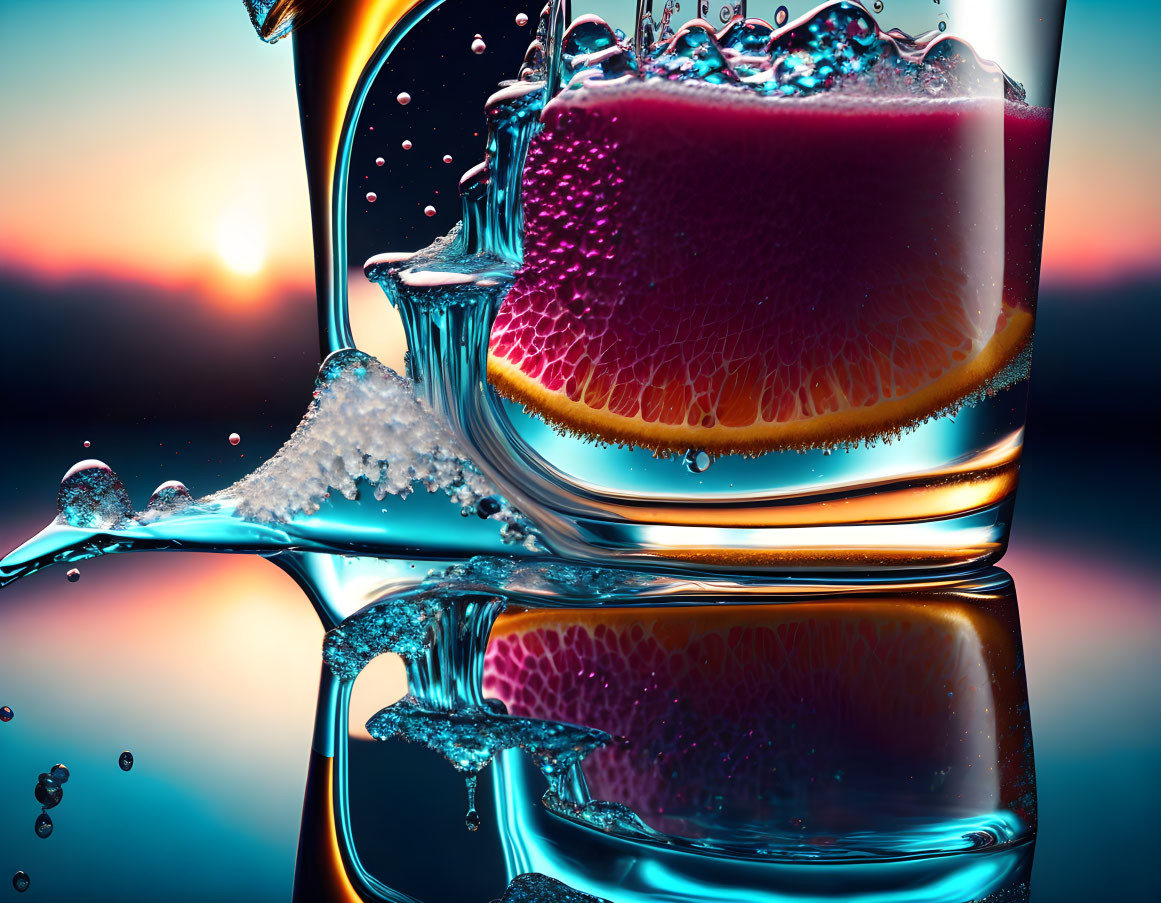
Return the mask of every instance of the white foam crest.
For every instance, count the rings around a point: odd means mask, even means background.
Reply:
[[[483,498],[497,494],[490,482],[478,472],[432,411],[415,395],[410,382],[363,353],[347,351],[323,365],[326,376],[299,427],[277,454],[249,475],[209,499],[233,502],[239,515],[258,522],[287,522],[299,514],[315,514],[333,491],[353,501],[369,487],[378,502],[390,495],[406,497],[419,485],[431,492],[441,490],[469,511]],[[520,516],[506,505],[493,517],[513,524]]]

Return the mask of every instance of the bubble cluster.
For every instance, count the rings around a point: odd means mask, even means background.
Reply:
[[[110,529],[126,525],[135,515],[127,492],[119,479],[107,465],[95,459],[87,459],[76,464],[65,474],[58,492],[57,508],[58,520],[70,526],[91,529]]]

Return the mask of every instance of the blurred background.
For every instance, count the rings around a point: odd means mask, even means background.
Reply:
[[[162,6],[142,0],[0,0],[0,375],[6,391],[0,422],[0,547],[8,551],[52,518],[58,479],[75,460],[95,456],[114,466],[139,508],[162,480],[182,479],[197,496],[218,489],[262,462],[290,435],[309,399],[317,361],[309,224],[290,46],[259,43],[238,0]],[[1155,455],[1149,439],[1158,410],[1154,364],[1161,321],[1161,111],[1155,97],[1161,59],[1141,48],[1141,7],[1107,0],[1070,0],[1059,84],[1028,441],[1011,550],[1003,562],[1019,590],[1036,745],[1041,821],[1033,889],[1036,902],[1155,899],[1150,830],[1161,799],[1161,717]],[[25,869],[43,900],[288,900],[319,663],[321,628],[295,584],[259,558],[158,554],[86,561],[76,584],[52,569],[0,594],[0,702],[16,713],[0,730],[0,896],[16,869]],[[442,173],[444,197],[396,197],[397,234],[407,240],[421,205],[434,203],[443,231],[457,218],[456,179],[476,159],[484,120],[416,110],[412,166]],[[356,331],[390,366],[401,367],[402,339],[377,291],[355,275],[351,292]],[[35,776],[58,761],[102,779],[70,782],[50,842],[33,836]],[[382,139],[361,132],[351,173],[352,198],[378,187],[372,158],[402,153],[397,132],[381,126]],[[491,34],[477,73],[486,85],[508,75],[528,36]],[[351,207],[354,241],[368,241],[369,205]],[[127,747],[137,756],[133,772],[119,772],[116,756]],[[386,247],[356,247],[352,261]]]

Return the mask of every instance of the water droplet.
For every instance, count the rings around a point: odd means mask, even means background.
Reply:
[[[880,0],[876,0],[873,4],[873,8],[874,12],[879,13],[883,12],[885,4]]]
[[[482,499],[476,504],[476,509],[478,516],[484,519],[496,514],[501,510],[501,504],[494,498],[489,496]]]
[[[435,216],[436,212],[436,207],[429,205],[424,208],[424,214],[429,217]]]
[[[697,450],[691,449],[684,455],[683,464],[689,472],[697,474],[704,472],[711,466],[712,460],[709,454],[703,450]]]
[[[450,164],[453,159],[451,155],[444,155],[442,159],[445,164]]]
[[[127,772],[131,770],[134,764],[134,757],[131,751],[125,750],[119,755],[118,764],[122,771]]]
[[[63,764],[58,763],[51,768],[50,773],[51,777],[61,785],[68,782],[70,775],[70,770]]]
[[[518,13],[515,18],[516,24],[521,27],[525,26],[529,22],[528,16],[524,13]]]
[[[73,567],[66,572],[66,577],[69,582],[72,583],[79,581],[81,574],[80,569]]]
[[[13,875],[12,883],[15,890],[22,893],[27,891],[30,885],[30,879],[26,872],[19,870]]]
[[[941,32],[945,32],[947,28],[947,23],[942,21],[938,25],[938,30]]]
[[[48,838],[52,833],[54,825],[51,818],[46,812],[42,812],[37,817],[34,824],[34,830],[38,837],[42,838]]]
[[[371,203],[376,202],[377,198],[377,194],[374,192],[368,192],[366,195],[366,200]]]
[[[89,440],[85,440],[83,443],[83,447],[88,448],[91,446],[91,442]]]
[[[789,12],[786,6],[779,6],[775,13],[774,19],[775,25],[780,27],[785,25],[788,20]]]
[[[467,792],[468,809],[465,815],[465,825],[469,831],[476,831],[479,827],[481,823],[481,819],[475,805],[476,792],[477,788],[477,775],[473,773],[465,776],[465,781]]]
[[[411,95],[407,92],[401,92],[397,95],[396,99],[399,104],[405,106],[411,102]]]
[[[409,139],[405,139],[401,145],[404,150],[409,150],[413,147],[413,143]]]
[[[232,446],[236,446],[240,444],[241,440],[240,434],[234,432],[229,435],[228,440]]]
[[[385,159],[382,157],[377,157],[375,160],[375,164],[380,167],[385,165]]]
[[[478,55],[484,53],[486,46],[485,42],[479,38],[472,40],[471,49],[473,53]]]
[[[13,710],[8,706],[0,707],[0,722],[6,723],[12,720],[14,716]]]
[[[116,474],[104,463],[95,459],[87,459],[76,464],[65,474],[58,492],[57,508],[58,518],[71,526],[85,528],[111,528],[120,526],[134,515],[133,508],[127,492]]]
[[[63,797],[63,788],[47,774],[41,774],[34,791],[34,795],[38,803],[46,809],[58,806]]]

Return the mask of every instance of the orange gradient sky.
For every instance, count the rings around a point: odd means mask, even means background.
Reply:
[[[182,28],[160,34],[146,4],[130,0],[96,3],[68,0],[29,4],[0,0],[0,109],[5,125],[0,150],[0,266],[51,278],[88,273],[172,285],[204,285],[206,297],[253,302],[288,289],[309,290],[312,283],[309,215],[289,44],[263,45],[253,34],[240,3],[213,2],[182,12]],[[1086,42],[1113,42],[1112,4],[1075,0],[1069,10],[1053,152],[1044,269],[1045,284],[1102,283],[1161,270],[1161,170],[1155,149],[1161,136],[1161,114],[1149,94],[1161,75],[1161,61],[1140,53],[1127,58],[1102,85],[1094,85]]]

